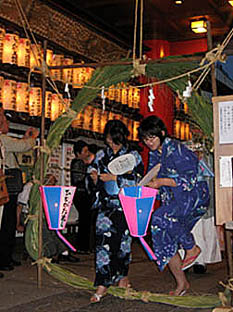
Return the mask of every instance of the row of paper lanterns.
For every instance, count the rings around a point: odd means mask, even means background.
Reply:
[[[0,100],[5,110],[12,110],[18,112],[27,113],[31,116],[40,116],[42,108],[42,89],[39,87],[29,87],[28,83],[22,82],[17,82],[13,80],[5,79],[0,75]],[[72,125],[73,127],[96,132],[103,133],[106,122],[110,119],[121,119],[129,127],[130,135],[130,139],[135,140],[137,139],[136,133],[136,129],[138,126],[138,122],[119,114],[107,111],[88,105],[77,116]],[[69,107],[71,103],[69,99],[63,98],[61,94],[53,93],[50,91],[46,91],[45,96],[45,117],[51,119],[52,122],[57,119],[64,111],[65,106]]]
[[[77,116],[77,118],[73,121],[72,125],[74,128],[78,128],[95,132],[102,133],[104,132],[104,128],[108,120],[118,119],[125,123],[130,133],[129,138],[130,139],[135,141],[138,140],[137,135],[137,129],[139,126],[139,122],[120,114],[115,113],[111,111],[103,110],[101,108],[97,108],[90,105],[87,105]]]
[[[192,133],[191,133],[189,124],[183,121],[175,119],[174,122],[174,137],[178,139],[187,141],[192,139]]]
[[[6,33],[5,28],[0,28],[0,60],[3,64],[5,63],[22,67],[33,69],[35,69],[41,66],[43,55],[43,50],[40,44],[32,44],[28,38],[20,38],[17,34],[11,33]],[[94,69],[89,67],[84,67],[80,68],[55,69],[51,70],[51,75],[54,80],[59,80],[72,84],[74,88],[81,88],[91,77]],[[53,50],[47,48],[46,53],[46,62],[48,66],[52,66],[73,65],[73,57],[67,57],[62,54],[54,54]]]
[[[29,89],[29,84],[24,82],[18,82],[14,80],[4,79],[4,77],[0,76],[0,100],[5,110],[14,110],[12,111],[27,113],[31,116],[40,116],[42,108],[42,89],[39,87],[30,87]],[[63,98],[61,94],[53,93],[50,91],[46,91],[45,96],[45,117],[50,119],[53,121],[61,115],[64,110],[64,105],[70,105],[70,100]]]
[[[31,44],[29,39],[20,37],[16,34],[12,33],[7,33],[4,28],[0,28],[0,60],[3,64],[5,63],[27,68],[34,69],[41,66],[42,56],[43,58],[43,50],[40,44]],[[80,67],[78,68],[50,69],[51,76],[54,80],[61,81],[65,83],[71,84],[73,88],[82,88],[85,84],[91,78],[95,68],[87,67]],[[140,100],[140,89],[122,83],[116,86],[111,86],[105,93],[106,98],[122,103],[134,108],[139,108]],[[72,65],[74,62],[73,58],[62,54],[56,54],[50,49],[46,49],[46,62],[48,66],[61,66]]]

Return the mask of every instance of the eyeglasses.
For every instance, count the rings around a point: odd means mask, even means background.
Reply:
[[[150,142],[154,140],[154,139],[158,137],[155,135],[149,135],[151,136],[147,136],[143,138],[143,141],[146,142]]]

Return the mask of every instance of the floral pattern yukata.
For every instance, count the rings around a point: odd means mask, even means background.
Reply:
[[[141,157],[137,151],[131,151],[124,147],[116,154],[114,154],[111,148],[107,147],[107,148],[98,152],[92,165],[88,169],[89,173],[93,168],[97,169],[98,173],[109,173],[108,167],[108,163],[118,156],[130,153],[134,155],[136,160],[136,166],[132,171],[122,175],[117,175],[117,181],[111,181],[110,190],[106,187],[107,184],[102,181],[98,180],[96,187],[96,200],[93,208],[98,208],[98,214],[96,224],[96,276],[94,285],[97,286],[101,285],[107,287],[108,287],[120,281],[123,277],[127,276],[129,267],[131,250],[131,238],[118,195],[120,188],[127,186],[135,186],[136,184],[142,177],[144,168]]]
[[[179,248],[190,249],[196,244],[191,231],[196,222],[206,213],[209,203],[209,190],[206,182],[199,179],[198,174],[198,158],[194,153],[178,141],[166,138],[162,145],[162,150],[161,154],[158,150],[149,152],[149,170],[160,162],[161,166],[157,178],[171,178],[175,180],[177,187],[163,186],[159,188],[159,198],[161,202],[161,206],[153,213],[151,227],[153,246],[154,252],[157,258],[157,264],[162,271],[172,257],[176,254]]]

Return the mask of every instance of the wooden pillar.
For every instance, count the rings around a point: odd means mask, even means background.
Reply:
[[[215,64],[214,62],[211,66],[211,76],[212,88],[212,92],[213,96],[217,96],[217,87],[215,71]],[[212,38],[211,31],[211,26],[210,21],[207,21],[207,41],[208,51],[212,50],[213,48]]]

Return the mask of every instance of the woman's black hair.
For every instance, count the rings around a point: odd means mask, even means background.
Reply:
[[[154,115],[152,115],[147,117],[142,120],[138,129],[138,135],[139,139],[143,141],[144,139],[148,137],[155,136],[159,137],[161,144],[162,144],[164,140],[167,136],[167,129],[163,121],[158,117]],[[164,133],[161,132],[163,131]]]
[[[105,126],[104,132],[104,136],[105,144],[108,135],[110,136],[113,142],[113,143],[118,145],[121,144],[124,146],[127,144],[127,137],[129,136],[129,132],[126,126],[122,121],[118,120],[109,120]]]

